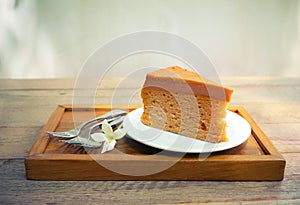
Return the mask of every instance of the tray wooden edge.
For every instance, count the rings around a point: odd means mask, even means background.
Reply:
[[[37,154],[43,154],[50,140],[50,137],[44,132],[49,131],[54,131],[58,125],[66,109],[66,107],[62,105],[58,105],[56,109],[52,114],[48,120],[48,121],[42,130],[40,134],[31,148],[29,152],[28,156],[31,156]]]
[[[108,162],[108,166],[112,162],[120,167],[126,167],[126,169],[138,170],[150,168],[149,165],[154,166],[167,165],[171,162],[157,161],[150,162],[145,160],[133,160],[129,161],[122,158],[115,159],[113,156],[110,161],[110,157],[106,158],[106,162],[101,161],[101,164],[95,160],[80,158],[82,159],[74,159],[73,156],[55,159],[55,156],[50,156],[43,160],[39,160],[37,156],[29,160],[26,168],[27,174],[27,179],[38,180],[151,180],[149,181],[158,180],[213,180],[236,181],[279,181],[283,179],[283,172],[282,174],[283,165],[269,158],[265,158],[264,160],[257,161],[249,159],[247,160],[241,159],[240,161],[230,160],[209,160],[194,162],[196,161],[179,161],[165,170],[149,175],[137,176],[122,174],[106,168]],[[191,168],[198,171],[186,171],[192,169]]]
[[[237,106],[230,106],[229,109],[230,110],[237,113],[243,117],[245,119],[246,119],[251,126],[252,130],[251,133],[254,137],[257,142],[261,147],[262,148],[266,155],[270,155],[277,158],[280,160],[286,161],[285,160],[278,150],[275,147],[268,137],[265,134],[257,124],[251,116],[243,107]]]
[[[246,180],[283,180],[286,162],[282,155],[278,152],[271,142],[255,122],[245,109],[239,106],[230,106],[229,110],[237,113],[246,119],[250,124],[252,128],[252,134],[258,143],[266,154],[261,156],[249,155],[228,155],[212,156],[201,162],[197,162],[197,166],[203,167],[203,166],[211,163],[216,164],[228,164],[237,163],[245,167],[249,166],[252,167],[254,163],[263,165],[268,163],[268,169],[262,170],[260,171],[267,172],[276,168],[278,171],[272,176],[264,176],[253,178],[252,176],[241,178],[227,177],[221,176],[222,178],[215,177],[214,179],[202,177],[194,178],[192,177],[188,179],[183,176],[175,175],[169,179],[151,176],[138,177],[140,178],[121,175],[116,175],[112,178],[105,174],[104,177],[96,174],[95,178],[92,177],[88,178],[84,177],[75,179],[73,178],[68,179],[66,175],[64,179],[59,177],[55,178],[44,175],[40,177],[36,177],[37,173],[33,171],[32,167],[42,164],[52,163],[53,164],[64,162],[78,162],[82,163],[81,166],[91,166],[99,169],[99,164],[95,164],[95,160],[112,161],[122,163],[123,161],[136,163],[139,164],[148,163],[144,161],[160,162],[165,160],[161,158],[156,158],[148,157],[148,159],[126,155],[121,157],[113,154],[106,154],[104,158],[98,155],[78,154],[43,154],[51,138],[44,131],[54,131],[58,125],[63,115],[67,110],[74,109],[112,109],[109,105],[91,107],[66,105],[58,105],[55,111],[53,112],[48,121],[30,150],[28,155],[25,160],[26,173],[27,179],[42,180],[237,180],[241,181]],[[193,161],[177,161],[178,165],[172,167],[182,166],[186,167],[191,166],[196,166]],[[132,106],[130,107],[120,107],[123,109],[133,110],[141,106]],[[104,173],[107,173],[106,169],[102,167]],[[166,161],[171,160],[167,156]]]

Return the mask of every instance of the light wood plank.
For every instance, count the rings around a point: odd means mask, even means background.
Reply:
[[[16,127],[10,128],[0,128],[1,137],[0,150],[0,158],[5,159],[21,158],[25,158],[27,155],[31,147],[35,141],[42,130],[44,126],[42,125],[43,126],[24,127],[14,128]]]
[[[264,102],[293,102],[300,101],[300,92],[297,87],[289,86],[262,86],[264,87],[256,86],[233,86],[234,92],[232,99],[233,102],[255,102],[260,99]],[[74,97],[74,89],[53,89],[49,90],[45,89],[33,90],[23,90],[0,90],[0,95],[2,99],[18,99],[26,97],[50,97],[54,96],[59,97]],[[123,97],[135,95],[139,95],[140,91],[139,87],[135,88],[115,88],[97,89],[79,90],[75,94],[82,96],[103,97],[110,97],[112,96]],[[276,92],[273,91],[276,90]]]
[[[258,100],[257,102],[249,103],[240,103],[238,104],[246,109],[254,119],[254,120],[260,124],[261,123],[285,123],[283,124],[292,123],[299,123],[300,121],[300,112],[296,111],[300,109],[300,102],[293,102],[289,103],[285,102],[281,103],[282,102],[276,103],[265,103]],[[232,103],[232,105],[237,105],[234,103]]]
[[[0,90],[15,90],[22,89],[20,90],[42,89],[73,89],[76,84],[76,79],[70,79],[65,79],[0,79]],[[229,86],[250,86],[248,85],[257,86],[272,86],[276,85],[285,86],[300,86],[300,77],[293,77],[288,78],[276,77],[221,77],[215,81],[219,82],[224,85]],[[144,78],[129,79],[119,78],[107,78],[103,79],[86,79],[87,82],[91,80],[99,83],[98,85],[104,88],[113,88],[117,87],[120,83],[128,88],[138,88],[144,80]]]

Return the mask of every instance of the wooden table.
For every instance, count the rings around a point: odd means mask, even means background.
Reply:
[[[17,204],[46,203],[52,204],[61,203],[93,203],[100,204],[125,203],[129,204],[138,203],[152,204],[157,203],[163,204],[178,203],[196,203],[209,202],[213,204],[224,204],[224,202],[239,204],[277,204],[300,204],[300,93],[300,78],[222,78],[223,84],[236,90],[231,104],[241,106],[246,109],[284,157],[287,161],[284,181],[234,182],[218,181],[35,181],[26,179],[24,161],[25,157],[51,114],[58,104],[72,104],[74,80],[70,79],[58,79],[14,80],[4,79],[0,80],[0,157],[0,204],[13,203]],[[110,95],[114,92],[113,84],[98,90],[96,100],[97,104],[110,104]],[[121,101],[127,93],[139,89],[137,85],[132,84],[122,88],[122,95],[116,96],[121,104],[126,102]],[[135,95],[132,100],[131,104],[141,104],[139,97]]]

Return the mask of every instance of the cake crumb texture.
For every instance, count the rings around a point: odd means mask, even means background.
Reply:
[[[215,143],[225,141],[227,141],[226,135],[225,122],[227,102],[205,96],[185,94],[173,92],[172,93],[163,89],[155,87],[144,87],[141,92],[144,105],[144,111],[141,117],[141,121],[146,125],[179,134],[189,137],[201,140]]]

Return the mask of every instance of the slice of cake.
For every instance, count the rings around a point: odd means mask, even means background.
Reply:
[[[230,102],[233,90],[218,85],[194,72],[189,71],[177,66],[175,66],[148,73],[141,92],[144,106],[144,111],[141,117],[141,121],[146,125],[156,128],[180,134],[184,136],[215,143],[223,141],[227,141],[226,134],[226,124],[225,120],[228,101]]]

